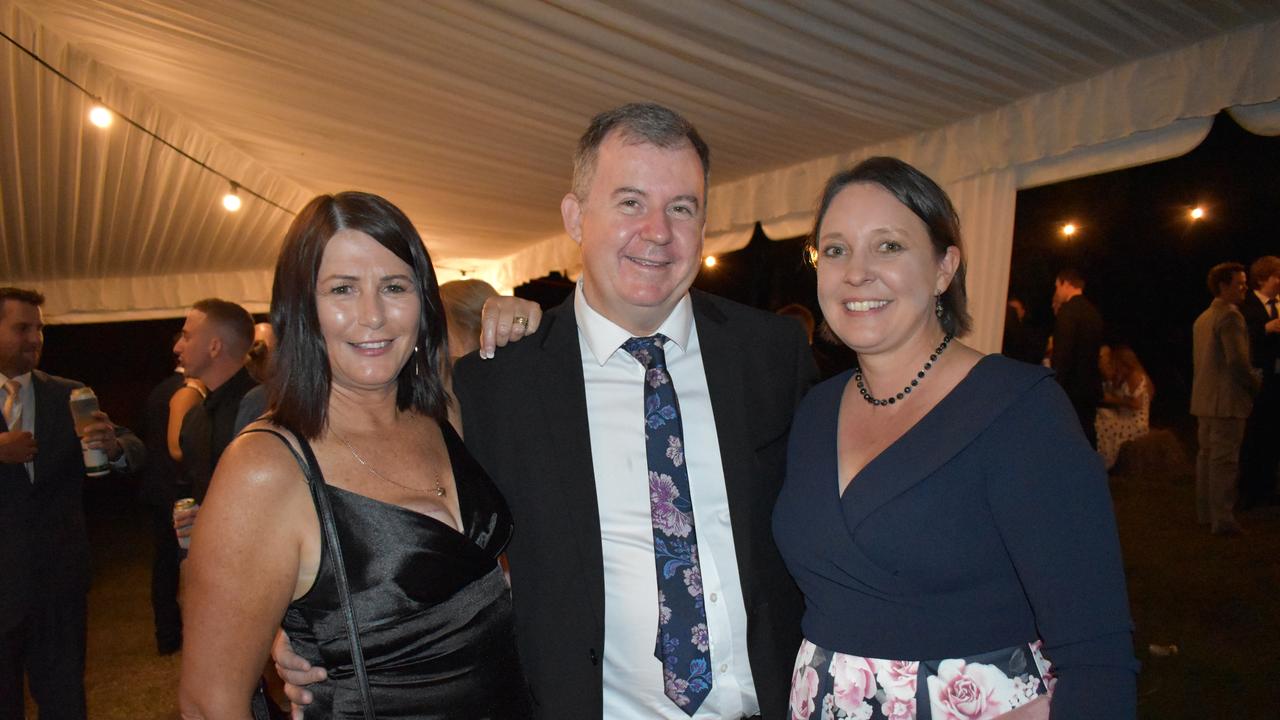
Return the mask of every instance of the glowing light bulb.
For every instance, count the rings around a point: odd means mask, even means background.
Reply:
[[[89,119],[91,123],[100,128],[107,128],[113,123],[113,115],[110,110],[100,105],[96,105],[89,111]]]
[[[1202,207],[1198,206],[1191,209],[1189,213],[1191,220],[1197,220],[1202,219],[1205,215],[1205,211]]]
[[[711,268],[715,267],[718,261],[716,257],[712,255],[713,256],[708,256],[704,259],[704,263],[707,268]]]
[[[222,198],[222,203],[225,209],[230,212],[237,212],[241,207],[242,203],[237,193],[235,188],[234,188]]]
[[[1062,226],[1061,232],[1064,236],[1069,237],[1073,236],[1077,230],[1077,226],[1072,223],[1067,223]]]

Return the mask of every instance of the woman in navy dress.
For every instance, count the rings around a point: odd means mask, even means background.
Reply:
[[[858,354],[857,367],[814,388],[801,405],[792,428],[787,479],[775,509],[776,542],[806,598],[802,643],[792,679],[791,716],[797,720],[836,718],[966,720],[993,718],[1127,718],[1134,717],[1136,664],[1118,539],[1102,462],[1084,438],[1067,398],[1046,369],[970,349],[956,340],[969,328],[958,218],[946,194],[926,175],[894,158],[872,158],[828,180],[809,247],[817,269],[818,297],[830,331]]]

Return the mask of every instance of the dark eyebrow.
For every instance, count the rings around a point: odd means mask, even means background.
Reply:
[[[324,282],[332,280],[359,281],[360,277],[354,275],[336,274],[333,274],[319,279],[318,282]],[[383,281],[397,279],[406,280],[410,282],[414,282],[413,277],[406,274],[401,273],[383,276],[378,280]]]

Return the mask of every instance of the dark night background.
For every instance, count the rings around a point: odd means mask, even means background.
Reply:
[[[1186,422],[1190,377],[1190,326],[1211,299],[1204,285],[1205,272],[1215,263],[1233,259],[1247,264],[1263,254],[1280,254],[1280,138],[1251,136],[1225,114],[1219,114],[1206,141],[1185,156],[1158,163],[1023,191],[1017,196],[1010,292],[1028,303],[1028,322],[1047,338],[1052,326],[1050,302],[1055,274],[1066,265],[1077,267],[1087,279],[1086,295],[1097,304],[1107,324],[1107,338],[1132,345],[1152,376],[1157,391],[1151,414],[1156,425]],[[48,327],[42,369],[79,380],[97,389],[103,406],[115,420],[138,430],[146,393],[173,368],[169,348],[183,320],[164,320]],[[716,268],[702,270],[695,286],[769,311],[796,301],[817,312],[813,271],[803,261],[800,238],[771,242],[758,228],[749,246],[720,257]],[[550,306],[572,291],[571,282],[553,275],[517,288],[517,294]],[[1075,238],[1064,240],[1057,230],[1067,220],[1081,227]],[[1205,206],[1207,217],[1193,224],[1187,217],[1190,206]]]

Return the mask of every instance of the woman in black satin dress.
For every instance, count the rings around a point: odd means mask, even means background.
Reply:
[[[308,717],[364,717],[332,561],[325,547],[311,493],[293,451],[314,458],[335,517],[377,718],[521,718],[530,716],[528,695],[515,653],[509,593],[497,560],[513,529],[504,500],[447,423],[447,398],[439,377],[447,331],[434,273],[420,238],[406,217],[385,199],[359,192],[314,198],[290,227],[276,269],[270,318],[279,341],[268,419],[252,425],[223,455],[196,526],[184,580],[185,647],[179,700],[184,718],[249,719],[250,700],[277,628],[284,625],[298,654],[328,669],[329,682],[316,686]]]

